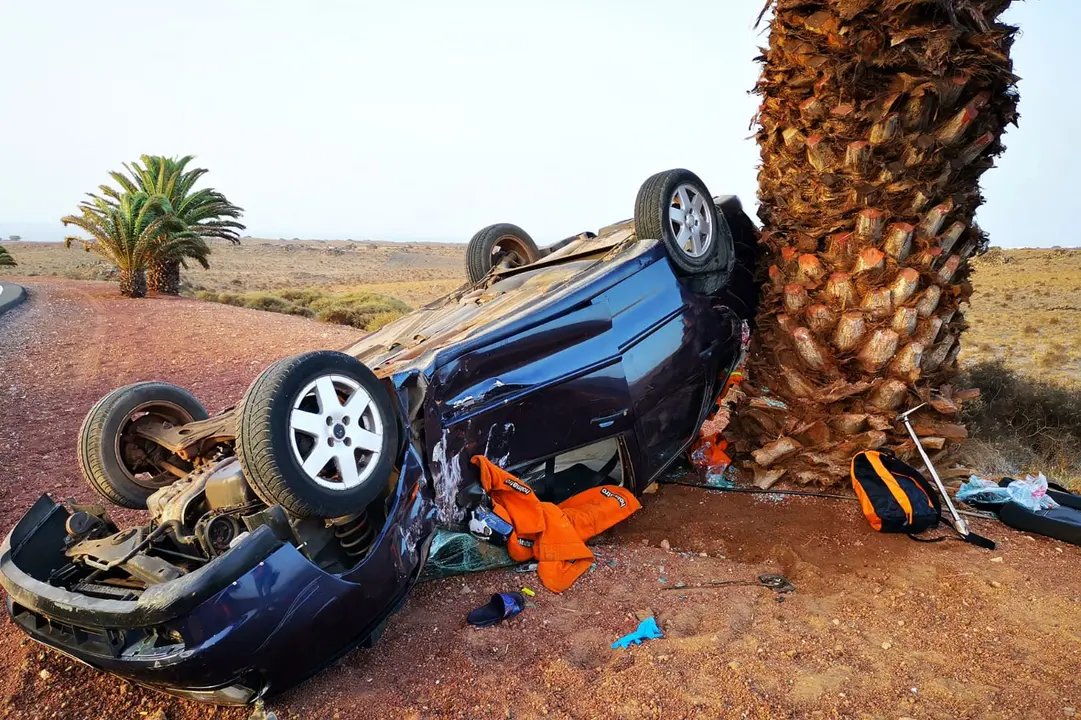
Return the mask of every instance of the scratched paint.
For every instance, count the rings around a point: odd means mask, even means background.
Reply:
[[[504,468],[508,466],[510,455],[510,444],[515,428],[514,423],[505,423],[501,425],[493,424],[489,429],[483,455],[498,466]]]
[[[465,522],[465,511],[456,504],[456,495],[462,484],[461,458],[460,453],[447,457],[449,432],[445,428],[440,438],[433,448],[430,466],[432,472],[437,522],[444,525],[457,525]]]

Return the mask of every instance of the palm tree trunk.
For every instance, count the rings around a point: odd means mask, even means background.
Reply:
[[[165,294],[178,295],[180,291],[180,261],[155,261],[148,267],[147,272],[148,289],[158,293]]]
[[[978,179],[1003,149],[999,139],[1008,123],[1017,121],[1015,81],[1008,55],[1016,29],[996,20],[1012,0],[777,0],[758,92],[762,96],[757,137],[760,148],[759,198],[768,276],[758,317],[757,352],[751,357],[747,399],[735,425],[760,485],[766,486],[783,476],[800,483],[834,484],[847,476],[850,457],[857,450],[887,446],[910,458],[915,446],[893,419],[899,411],[927,401],[931,405],[913,416],[916,429],[929,449],[948,449],[966,434],[957,417],[960,403],[976,394],[951,388],[970,287],[967,259],[984,250],[988,239],[972,220],[981,200]]]
[[[120,273],[119,282],[121,294],[128,297],[137,298],[145,297],[147,293],[147,281],[146,272],[143,268],[135,269],[125,269],[121,268]]]

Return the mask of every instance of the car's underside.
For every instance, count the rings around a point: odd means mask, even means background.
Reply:
[[[133,600],[149,586],[169,582],[191,572],[224,553],[247,533],[265,524],[280,538],[289,540],[326,572],[341,573],[354,565],[367,554],[384,519],[378,501],[361,512],[334,518],[299,518],[288,513],[279,505],[268,505],[251,491],[234,451],[232,409],[210,418],[175,427],[151,413],[135,421],[121,440],[123,453],[134,470],[146,465],[148,472],[138,479],[163,485],[146,499],[151,522],[143,526],[119,530],[101,505],[74,505],[66,524],[68,534],[63,551],[68,561],[50,575],[50,584],[94,597]]]

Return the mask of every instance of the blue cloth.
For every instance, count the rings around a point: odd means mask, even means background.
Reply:
[[[621,638],[611,645],[612,649],[622,648],[626,649],[632,644],[639,645],[643,640],[663,638],[663,634],[658,626],[654,617],[651,616],[641,621],[637,629],[633,632]]]

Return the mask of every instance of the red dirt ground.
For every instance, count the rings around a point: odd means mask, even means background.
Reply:
[[[1081,704],[1078,651],[1081,646],[1081,549],[982,522],[977,531],[1000,541],[994,553],[953,542],[929,545],[871,532],[855,506],[839,501],[726,494],[668,485],[644,500],[645,509],[596,543],[597,566],[562,596],[545,592],[534,577],[503,570],[433,582],[418,587],[374,650],[356,652],[311,681],[270,704],[282,719],[417,718],[1049,718],[1074,716]],[[191,388],[213,411],[234,402],[257,372],[274,358],[309,349],[340,347],[355,337],[356,331],[285,316],[178,299],[123,300],[106,284],[26,278],[31,300],[0,319],[0,530],[6,532],[39,493],[89,496],[74,462],[75,431],[92,402],[114,387],[137,380],[163,379]],[[247,712],[175,700],[122,682],[31,643],[7,620],[0,621],[0,718],[246,719]],[[494,592],[526,585],[538,593],[522,616],[485,631],[464,627],[464,615]],[[763,572],[783,572],[799,589],[783,597],[756,587],[674,588],[717,579],[752,578]],[[654,612],[667,637],[629,650],[610,650],[610,642],[635,628],[637,611]]]

